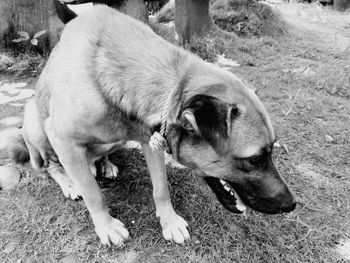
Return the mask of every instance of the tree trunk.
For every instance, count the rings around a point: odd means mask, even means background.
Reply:
[[[147,24],[148,24],[148,11],[145,3],[144,0],[127,0],[123,2],[123,3],[118,10],[126,14],[143,22]]]
[[[49,48],[48,52],[52,50],[58,42],[60,38],[61,33],[64,27],[63,23],[58,16],[55,3],[53,0],[47,0],[50,4],[48,8],[46,11],[48,15],[48,21],[49,41]]]
[[[31,39],[38,31],[46,30],[49,31],[38,39],[38,47],[44,52],[48,52],[54,45],[58,39],[58,35],[63,27],[63,25],[57,18],[54,6],[52,0],[0,0],[0,43],[3,47],[25,50],[33,48],[30,40],[17,43],[11,41],[19,37],[17,33],[19,31],[24,31],[28,33]]]
[[[338,11],[345,11],[345,10],[350,8],[350,0],[334,0],[334,9]]]
[[[193,35],[200,34],[210,29],[212,25],[212,21],[209,15],[209,0],[175,0],[175,27],[179,43],[182,45],[188,43]]]

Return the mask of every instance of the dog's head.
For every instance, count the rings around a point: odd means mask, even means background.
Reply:
[[[276,169],[271,157],[275,136],[268,116],[263,106],[257,96],[240,82],[236,82],[235,85],[241,85],[240,89],[229,92],[220,92],[218,97],[215,92],[194,95],[186,100],[177,114],[176,121],[170,124],[168,138],[173,155],[177,161],[194,170],[203,177],[224,207],[233,212],[242,213],[238,203],[242,200],[244,204],[257,211],[272,214],[292,211],[295,207],[295,201],[293,196]],[[222,90],[230,90],[230,87],[223,85]],[[220,90],[216,86],[215,90]]]

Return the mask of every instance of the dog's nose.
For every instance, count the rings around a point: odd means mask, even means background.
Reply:
[[[292,211],[296,208],[296,202],[292,203],[290,206],[284,207],[282,208],[282,212],[288,213]]]

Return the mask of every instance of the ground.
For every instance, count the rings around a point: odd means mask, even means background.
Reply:
[[[171,183],[172,200],[176,209],[190,224],[191,240],[183,246],[168,243],[163,240],[159,223],[155,216],[150,179],[142,156],[138,148],[125,148],[110,158],[119,165],[121,174],[116,181],[101,181],[111,213],[125,223],[131,234],[131,239],[121,248],[109,248],[100,246],[84,203],[66,200],[55,183],[44,174],[22,169],[22,180],[14,190],[0,191],[0,262],[58,262],[63,258],[69,262],[132,262],[349,262],[350,224],[350,73],[350,16],[342,16],[331,11],[313,9],[301,4],[275,5],[289,25],[290,34],[274,38],[268,37],[239,39],[225,52],[225,56],[234,60],[227,68],[244,79],[246,83],[255,89],[271,115],[280,145],[275,152],[277,167],[295,194],[298,200],[304,204],[303,208],[290,214],[271,216],[253,212],[246,218],[232,214],[224,210],[204,184],[196,179],[190,170],[169,165],[167,169]],[[11,75],[0,75],[0,128],[20,125],[20,118],[11,118],[22,114],[23,100],[7,101],[15,95],[8,94],[9,82],[20,90],[23,97],[30,97],[36,78]]]

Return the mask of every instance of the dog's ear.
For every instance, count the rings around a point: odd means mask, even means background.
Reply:
[[[227,117],[229,108],[228,104],[216,98],[205,95],[196,95],[189,100],[184,106],[181,116],[181,121],[182,127],[186,130],[189,135],[193,135],[197,137],[201,137],[210,143],[218,153],[223,153],[228,136],[228,128]]]
[[[188,109],[187,109],[183,111],[181,117],[181,122],[182,126],[189,134],[193,135],[195,134],[200,135],[200,131],[197,124],[193,111],[194,110]]]

